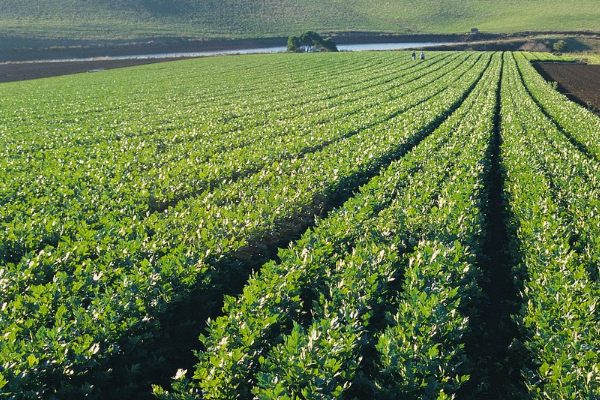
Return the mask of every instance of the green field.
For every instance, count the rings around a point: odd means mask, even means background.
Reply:
[[[310,29],[325,33],[338,32],[381,32],[407,34],[424,34],[465,33],[475,26],[484,32],[503,33],[526,31],[600,31],[600,9],[596,0],[533,0],[526,2],[511,0],[486,1],[482,0],[450,0],[342,1],[290,0],[242,1],[236,0],[214,1],[177,0],[170,2],[155,0],[66,0],[58,2],[47,0],[0,0],[0,35],[3,39],[2,48],[10,48],[11,42],[21,47],[38,39],[45,39],[50,44],[74,45],[90,41],[123,41],[159,39],[169,37],[201,39],[222,38],[287,37]]]
[[[528,60],[541,56],[527,53],[429,52],[425,61],[413,61],[406,51],[214,57],[0,85],[0,394],[6,399],[150,399],[152,391],[161,399],[329,398],[596,399],[600,393],[600,192],[600,118],[561,96],[536,73]]]

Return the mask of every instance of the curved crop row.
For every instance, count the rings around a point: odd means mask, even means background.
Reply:
[[[192,384],[183,377],[174,386],[176,393],[168,393],[157,387],[158,396],[165,398],[193,398],[202,394],[203,398],[247,398],[251,391],[259,398],[336,398],[350,387],[360,364],[365,344],[373,334],[370,330],[373,314],[385,308],[402,276],[405,260],[417,244],[416,259],[433,247],[436,256],[427,258],[431,263],[441,251],[443,260],[454,259],[461,269],[440,274],[453,298],[445,318],[464,331],[466,320],[458,314],[458,304],[472,294],[476,269],[465,267],[464,262],[473,262],[459,242],[471,244],[481,233],[467,216],[479,216],[477,197],[484,201],[480,192],[483,164],[477,158],[486,158],[495,104],[494,88],[497,84],[501,63],[498,56],[463,105],[427,139],[363,188],[360,193],[309,232],[291,249],[280,252],[281,262],[264,265],[259,275],[250,280],[239,300],[230,299],[225,306],[225,316],[211,322],[209,334],[203,340],[206,350],[200,353]],[[425,274],[437,282],[435,272],[418,261],[408,267],[412,274]],[[446,380],[453,374],[438,377],[439,388],[453,388]],[[435,339],[460,341],[458,330],[452,339],[447,331]],[[408,282],[405,290],[412,295],[417,282]],[[458,363],[459,359],[448,356],[448,363]],[[433,362],[428,368],[435,371],[440,364]],[[458,281],[472,283],[459,289]],[[463,201],[470,203],[470,207],[457,207]],[[433,328],[440,320],[428,321]],[[433,239],[436,243],[420,242]],[[434,315],[444,319],[440,312]]]
[[[248,178],[187,200],[161,214],[154,214],[142,221],[124,225],[117,221],[105,224],[106,230],[78,237],[74,242],[64,241],[64,247],[41,252],[30,260],[4,271],[2,292],[6,299],[3,307],[2,334],[7,339],[0,352],[3,374],[8,381],[7,390],[29,397],[49,394],[81,385],[80,390],[92,390],[87,382],[101,377],[91,373],[100,371],[110,358],[160,334],[158,316],[192,288],[216,295],[228,285],[228,279],[240,272],[240,260],[255,256],[260,249],[303,229],[311,217],[335,198],[351,191],[367,178],[420,141],[453,109],[459,105],[478,80],[488,62],[487,57],[448,73],[450,78],[419,90],[426,93],[421,103],[398,116],[392,112],[402,107],[393,102],[382,106],[393,113],[387,123],[369,127],[352,136],[298,159],[275,164]],[[31,355],[26,361],[22,354]]]
[[[270,117],[291,119],[300,110],[307,109],[315,111],[321,109],[323,102],[352,92],[359,88],[385,80],[391,63],[401,67],[406,65],[391,59],[364,59],[362,63],[351,63],[341,57],[332,67],[339,71],[340,76],[330,77],[331,71],[317,60],[303,62],[301,71],[290,58],[284,65],[270,64],[268,77],[261,71],[250,72],[253,65],[246,65],[243,75],[239,73],[239,65],[235,73],[222,71],[222,63],[212,67],[206,61],[200,71],[179,61],[177,70],[184,76],[167,76],[147,68],[148,77],[159,77],[160,81],[149,88],[148,78],[138,72],[143,78],[121,74],[117,75],[122,84],[132,80],[133,87],[128,92],[105,93],[113,87],[108,84],[93,86],[82,90],[79,84],[69,89],[69,83],[59,86],[37,85],[46,90],[62,91],[67,98],[57,104],[43,104],[35,110],[36,114],[19,113],[18,118],[6,120],[0,125],[18,134],[0,136],[5,152],[12,156],[26,154],[34,158],[80,147],[91,148],[100,144],[118,144],[126,138],[134,143],[156,133],[197,129],[222,134],[263,124],[270,121]],[[315,80],[326,80],[329,87],[313,85]],[[78,104],[70,105],[66,100],[74,96],[78,97]],[[59,124],[47,124],[47,119],[58,120]],[[97,99],[102,95],[110,98],[110,102]],[[63,96],[54,96],[49,99],[55,101]],[[167,139],[182,140],[180,135]],[[364,73],[375,67],[377,72]],[[38,88],[31,83],[31,92]],[[20,94],[8,92],[15,98]],[[155,93],[157,88],[162,90],[162,94]],[[359,73],[363,79],[354,78]],[[352,79],[340,79],[345,75]]]
[[[319,149],[335,141],[356,133],[361,129],[389,118],[391,110],[379,108],[380,99],[371,99],[366,90],[360,102],[355,101],[347,106],[331,109],[331,120],[306,121],[305,117],[279,127],[263,126],[255,132],[239,132],[237,136],[253,138],[253,143],[227,151],[219,148],[223,138],[206,134],[192,142],[193,147],[173,148],[158,152],[151,140],[144,151],[133,144],[127,145],[123,143],[120,151],[111,151],[101,148],[94,151],[107,151],[111,156],[94,158],[91,162],[85,161],[84,155],[65,154],[54,161],[42,162],[44,169],[37,174],[29,171],[21,177],[11,173],[11,179],[1,188],[12,190],[2,193],[5,204],[2,222],[0,259],[15,263],[29,251],[38,251],[49,245],[55,247],[63,238],[73,239],[81,235],[80,229],[91,232],[106,229],[101,218],[110,223],[117,218],[127,225],[132,218],[139,220],[145,218],[149,212],[160,211],[188,197],[202,193],[217,185],[249,175],[274,162],[282,162]],[[401,77],[398,82],[387,88],[390,101],[414,91],[442,75],[443,71],[430,76],[425,69]],[[399,105],[405,109],[423,100],[418,94]]]

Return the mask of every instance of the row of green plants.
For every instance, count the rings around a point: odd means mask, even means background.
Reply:
[[[518,52],[519,57],[523,57],[529,61],[537,62],[539,61],[558,62],[565,61],[569,61],[569,59],[565,57],[558,55],[554,53],[546,52]]]
[[[556,117],[556,122],[543,112],[554,116],[561,111],[551,98],[559,96],[548,93],[535,78],[519,56],[508,55],[502,85],[502,156],[507,177],[506,195],[511,207],[511,226],[515,233],[512,243],[512,250],[522,261],[514,267],[515,277],[522,280],[522,312],[515,317],[521,328],[531,360],[526,364],[523,372],[528,390],[533,398],[597,399],[600,392],[600,315],[598,309],[600,294],[598,275],[598,192],[600,183],[598,159],[582,149],[590,149],[589,141],[574,142],[570,133],[579,130],[575,120],[566,126],[567,132],[561,128],[564,118]],[[587,121],[582,121],[580,134],[585,138]],[[569,112],[570,105],[561,112]]]
[[[360,94],[354,92],[343,104],[333,107],[327,103],[328,114],[324,116],[307,112],[308,117],[296,118],[274,126],[262,125],[255,128],[232,132],[224,137],[210,131],[187,138],[183,143],[165,143],[160,134],[121,144],[120,151],[109,151],[115,145],[107,142],[107,147],[98,145],[93,148],[81,147],[48,160],[44,157],[38,161],[40,167],[32,171],[32,159],[21,159],[19,164],[13,163],[7,172],[12,178],[2,188],[5,211],[2,218],[4,225],[0,255],[2,261],[16,263],[26,254],[49,245],[55,248],[61,239],[77,237],[82,223],[85,230],[96,231],[106,228],[99,215],[111,224],[113,219],[143,219],[151,212],[162,211],[181,200],[204,192],[227,181],[235,180],[254,173],[273,162],[282,162],[315,151],[364,127],[381,121],[389,117],[389,110],[378,107],[380,95],[386,94],[392,99],[402,96],[439,77],[443,72],[431,76],[427,68],[415,72],[403,71],[406,75],[392,84],[386,76],[384,86],[377,85],[373,96],[370,88],[364,88]],[[156,141],[160,141],[167,149],[158,152]],[[416,77],[420,78],[409,84],[398,86]],[[14,171],[23,166],[20,174]],[[270,116],[279,122],[279,116]],[[108,153],[102,158],[99,153]]]
[[[475,254],[481,250],[484,226],[483,209],[486,203],[485,180],[488,174],[497,89],[502,62],[498,53],[474,89],[459,109],[428,137],[407,154],[361,188],[360,192],[306,233],[290,248],[279,252],[280,262],[270,262],[251,278],[239,298],[227,298],[223,316],[209,322],[209,332],[201,338],[203,347],[192,378],[183,371],[178,371],[172,391],[155,386],[155,393],[162,399],[223,398],[337,398],[354,395],[381,398],[451,398],[469,378],[469,364],[464,347],[464,337],[468,327],[467,310],[477,307],[480,295],[478,281],[480,277]]]
[[[454,108],[458,107],[477,82],[489,62],[490,55],[475,54],[461,57],[457,64],[444,65],[444,77],[415,87],[412,95],[382,103],[380,113],[387,113],[389,120],[361,127],[357,132],[312,153],[266,166],[255,174],[234,182],[226,181],[213,190],[185,200],[161,213],[152,213],[142,220],[105,219],[101,230],[79,229],[77,237],[62,237],[58,247],[39,251],[16,264],[6,264],[2,282],[3,305],[1,362],[6,392],[25,398],[75,392],[98,395],[97,385],[109,385],[111,374],[105,370],[111,358],[133,350],[142,343],[152,342],[160,333],[160,315],[193,289],[205,293],[206,297],[219,296],[237,276],[247,274],[245,262],[264,254],[265,249],[303,231],[315,215],[334,205],[336,200],[350,195],[353,190],[384,166],[400,156],[430,133]]]
[[[202,320],[216,313],[224,294],[231,293],[263,259],[276,258],[251,275],[238,298],[226,296],[222,316],[210,321],[199,342],[195,370],[171,370],[176,378],[171,388],[154,386],[158,398],[446,398],[462,396],[481,383],[471,381],[480,375],[467,343],[486,301],[481,285],[491,160],[497,128],[501,135],[500,168],[503,174],[515,283],[521,286],[522,311],[513,316],[528,355],[519,364],[528,396],[533,398],[597,399],[600,392],[600,160],[596,140],[600,119],[567,101],[538,76],[528,61],[532,55],[436,54],[423,63],[411,63],[409,57],[358,55],[313,55],[297,66],[296,55],[279,55],[266,75],[263,61],[204,61],[209,68],[194,72],[195,61],[141,79],[138,72],[7,85],[7,101],[0,102],[2,262],[0,265],[0,393],[8,398],[95,398],[145,391],[134,381],[147,364],[160,364],[162,355],[172,348],[154,347],[165,333],[165,317],[190,298],[200,299],[201,308],[191,318]],[[277,257],[270,252],[306,230],[316,216],[334,210]],[[142,82],[129,93],[116,89],[113,80]],[[186,89],[191,77],[208,74],[207,82]],[[335,70],[337,78],[323,84],[313,77],[327,78]],[[161,188],[152,201],[144,188]],[[49,98],[37,108],[26,101]],[[169,76],[169,83],[151,81],[158,76]],[[123,168],[112,177],[106,167]]]
[[[304,69],[297,69],[298,60],[292,55],[286,60],[274,60],[269,65],[270,75],[264,75],[261,56],[244,66],[233,58],[231,63],[204,61],[198,69],[197,63],[183,62],[176,68],[143,68],[139,74],[127,71],[91,78],[81,76],[75,80],[64,78],[5,85],[6,99],[1,120],[5,129],[10,128],[11,135],[2,135],[3,152],[11,156],[27,153],[31,157],[41,157],[44,153],[38,150],[68,151],[105,142],[114,144],[129,139],[167,132],[180,134],[166,140],[179,140],[191,131],[225,132],[263,124],[281,118],[293,118],[297,111],[306,109],[315,112],[326,106],[316,100],[331,99],[366,85],[369,81],[389,71],[389,64],[398,62],[393,58],[363,58],[361,63],[353,63],[343,56],[333,61],[333,66],[341,75],[332,77],[329,69],[319,60],[303,60]],[[329,87],[315,85],[315,81],[328,81]],[[29,106],[34,101],[38,103],[35,108]],[[238,73],[241,67],[245,73]]]
[[[219,202],[227,202],[229,199],[226,194],[217,195],[218,190],[222,192],[227,191],[232,192],[232,180],[226,181],[230,176],[223,177],[225,182],[213,192],[209,193],[203,193],[203,202],[207,202],[206,197],[211,196],[220,198]],[[110,221],[110,215],[104,215],[102,217],[110,222],[104,225],[117,230],[123,226],[128,227],[135,226],[141,224],[143,222],[137,222],[135,216],[130,219],[114,217],[115,220],[120,220],[118,225],[115,221]],[[236,184],[240,191],[244,190],[242,186],[247,185],[247,181],[251,181],[251,179],[258,179],[259,181],[258,186],[262,185],[265,179],[270,179],[273,169],[267,169],[260,172],[264,175],[257,178],[250,176],[243,181]],[[407,108],[418,103],[431,94],[424,91],[423,96],[416,96],[410,99],[406,99],[403,107]],[[94,235],[93,229],[85,229],[88,227],[80,227],[78,233],[75,237],[88,236],[94,236],[97,240],[99,235]],[[384,115],[384,120],[399,111],[392,108],[391,110],[385,108]],[[302,156],[297,159],[291,158],[291,163],[294,164],[302,163]],[[71,249],[67,246],[62,250],[62,254],[67,254]],[[278,171],[282,168],[277,164],[270,167]],[[360,131],[357,128],[355,132],[351,131],[352,135]],[[334,127],[334,131],[339,134],[340,134],[338,129]],[[293,167],[288,166],[287,169],[293,169]],[[343,128],[350,129],[354,127],[345,127]],[[373,125],[370,123],[365,124],[368,126]],[[42,252],[41,255],[47,254],[46,252]],[[350,138],[347,135],[341,137]],[[341,130],[341,132],[346,134],[348,133]],[[400,108],[401,112],[405,109]],[[363,127],[360,124],[358,128]],[[309,156],[307,153],[303,156]],[[194,201],[194,199],[190,199],[190,201]],[[298,156],[302,155],[301,152]],[[250,158],[253,156],[247,156]],[[31,256],[35,257],[36,255]]]

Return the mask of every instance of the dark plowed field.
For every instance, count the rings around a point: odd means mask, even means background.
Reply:
[[[536,68],[548,81],[556,81],[559,85],[558,87],[560,91],[575,99],[580,103],[592,109],[600,116],[600,65],[571,64],[551,63],[540,63],[536,64]]]
[[[0,63],[0,83],[42,78],[77,73],[82,73],[101,70],[125,67],[175,60],[175,58],[168,58],[164,59],[137,59],[115,60],[97,60],[89,61],[55,62],[7,63]]]

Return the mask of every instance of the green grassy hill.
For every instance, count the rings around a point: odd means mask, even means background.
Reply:
[[[5,49],[11,41],[24,43],[28,40],[45,39],[64,43],[93,40],[145,40],[168,37],[184,37],[196,39],[219,38],[251,38],[285,36],[309,29],[325,32],[367,31],[409,34],[420,33],[463,33],[474,27],[489,32],[600,30],[600,8],[597,0],[404,0],[221,0],[20,0],[0,0],[0,37]]]

